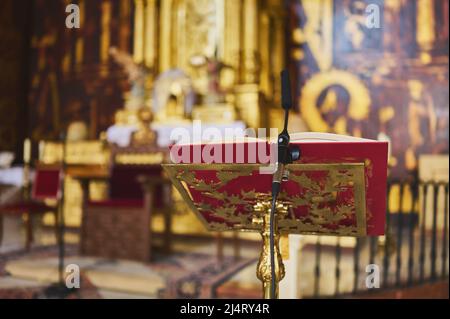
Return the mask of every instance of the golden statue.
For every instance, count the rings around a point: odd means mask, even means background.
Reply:
[[[409,170],[413,170],[417,168],[417,161],[416,154],[418,149],[426,143],[435,143],[436,139],[436,128],[437,118],[432,99],[429,93],[426,91],[422,82],[418,80],[408,80],[408,87],[410,95],[410,100],[408,108],[408,130],[410,138],[410,145],[405,153],[405,165]]]
[[[192,109],[194,104],[195,94],[191,78],[186,73],[179,69],[171,69],[159,75],[155,80],[153,92],[153,110],[156,122],[172,123],[173,122],[184,122],[191,118]]]
[[[135,63],[132,56],[125,52],[121,51],[114,47],[111,47],[109,51],[110,54],[117,63],[123,67],[128,76],[129,83],[131,84],[131,90],[125,94],[126,101],[124,110],[117,111],[123,113],[119,115],[124,123],[130,125],[136,124],[138,120],[137,115],[137,111],[141,108],[149,105],[147,82],[149,78],[149,69],[142,63]]]
[[[156,145],[156,140],[157,136],[156,132],[151,129],[150,125],[153,119],[153,115],[150,109],[151,108],[143,107],[138,111],[139,126],[138,130],[132,134],[131,141],[132,146]]]
[[[233,77],[233,71],[231,66],[227,65],[215,57],[210,57],[203,55],[196,55],[191,58],[191,65],[197,69],[196,73],[203,75],[197,77],[196,87],[200,97],[199,102],[193,112],[193,118],[207,122],[234,122],[237,118],[234,105],[228,102],[230,93],[232,88],[226,85],[231,81],[224,79],[223,74],[227,71],[232,71],[226,75]]]

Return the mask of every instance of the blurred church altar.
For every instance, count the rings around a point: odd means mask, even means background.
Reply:
[[[439,240],[448,238],[448,129],[449,125],[448,92],[448,0],[91,0],[23,1],[3,0],[0,5],[0,39],[6,44],[0,55],[0,204],[20,198],[23,189],[29,190],[39,168],[66,164],[63,186],[65,223],[69,230],[68,242],[82,246],[80,251],[97,253],[95,246],[108,246],[103,240],[113,233],[123,232],[123,238],[117,238],[118,247],[139,239],[143,230],[139,222],[130,223],[124,212],[132,211],[138,217],[144,215],[148,192],[152,193],[151,233],[171,257],[171,238],[184,250],[185,239],[207,240],[215,259],[224,260],[224,242],[230,244],[234,262],[239,259],[241,246],[250,255],[259,238],[259,234],[210,234],[185,204],[176,190],[169,185],[159,165],[169,161],[168,146],[175,142],[170,136],[174,129],[184,130],[193,140],[198,123],[203,131],[211,127],[223,133],[231,129],[238,135],[248,128],[280,128],[283,124],[279,71],[288,67],[292,78],[295,107],[289,125],[291,132],[311,131],[328,132],[389,141],[389,176],[388,235],[364,241],[347,238],[307,236],[292,239],[282,238],[283,254],[293,256],[288,263],[295,273],[315,280],[302,288],[295,277],[285,278],[290,283],[288,296],[320,296],[320,287],[329,295],[358,290],[359,259],[353,264],[349,259],[362,257],[390,265],[406,268],[420,263],[422,271],[438,267],[425,258],[430,250],[435,258],[448,256],[448,247]],[[48,231],[46,235],[36,234],[35,243],[53,243],[52,230],[56,214],[47,211],[32,224],[30,215],[21,215],[17,233],[24,231],[31,246],[33,224]],[[75,3],[79,10],[80,28],[67,28],[65,7]],[[339,287],[341,254],[343,262],[356,273]],[[367,9],[377,10],[381,26],[367,26]],[[325,254],[322,265],[335,260],[336,269],[320,274],[320,254]],[[241,270],[242,261],[222,271],[231,277]],[[233,285],[223,288],[223,296],[241,296]],[[136,180],[142,172],[154,174],[156,182]],[[141,260],[150,259],[143,248],[130,259]],[[406,245],[415,252],[418,248],[420,239],[421,249],[406,262]],[[6,245],[8,230],[0,214],[0,226]],[[443,276],[448,279],[448,263],[439,261]],[[197,263],[195,255],[180,259],[188,265]],[[393,275],[386,279],[399,284],[405,278]],[[320,276],[337,285],[336,289],[320,282]],[[296,255],[301,249],[309,258],[306,262]],[[418,267],[410,270],[413,282],[418,275]],[[132,226],[126,229],[113,227],[121,223]],[[169,262],[155,267],[160,270],[170,266]],[[141,198],[135,198],[131,193],[137,190]],[[213,286],[224,278],[215,277]],[[86,215],[98,216],[86,221]],[[55,201],[45,200],[50,207]]]
[[[227,128],[238,129],[280,126],[281,112],[277,106],[280,100],[278,72],[285,66],[285,27],[283,5],[277,1],[161,1],[102,1],[100,6],[101,24],[97,26],[100,35],[94,39],[80,33],[69,37],[63,55],[63,76],[69,82],[77,81],[77,89],[82,91],[101,90],[106,96],[93,96],[85,101],[91,106],[90,128],[84,121],[72,121],[68,127],[67,164],[74,166],[81,166],[86,170],[103,170],[106,175],[110,162],[110,144],[129,149],[121,164],[144,163],[150,164],[163,162],[161,158],[139,152],[133,154],[132,147],[139,148],[131,138],[146,128],[139,116],[141,108],[148,108],[151,114],[150,127],[157,137],[155,144],[161,149],[174,142],[169,139],[173,128],[185,128],[192,134],[193,121],[200,120],[202,128],[215,127],[223,133]],[[66,222],[72,226],[78,226],[81,218],[81,190],[78,181],[66,177]],[[60,143],[40,140],[40,160],[48,164],[58,162],[62,152]],[[123,105],[107,111],[113,115],[108,123],[103,115],[98,115],[106,106],[104,100],[116,94],[117,86],[125,82],[126,88],[122,95]],[[104,197],[107,191],[105,183],[91,182],[91,198],[98,199]],[[177,223],[174,232],[202,232],[200,227],[184,228],[185,224],[198,224],[195,220]],[[93,8],[88,1],[79,1],[81,14],[88,17]],[[79,107],[82,102],[72,97],[73,107]],[[99,77],[94,80],[89,77],[98,72]],[[141,144],[154,142],[144,139]],[[98,129],[105,129],[97,135]]]

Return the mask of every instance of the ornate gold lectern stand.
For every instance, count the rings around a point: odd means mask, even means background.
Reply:
[[[289,180],[283,183],[282,190],[278,198],[275,219],[275,261],[276,286],[285,273],[279,246],[280,234],[308,234],[362,236],[366,235],[366,216],[364,163],[341,163],[337,164],[288,164],[285,169],[289,172]],[[260,232],[263,240],[261,253],[257,268],[257,277],[263,282],[263,297],[269,299],[271,288],[271,274],[269,232],[269,223],[272,175],[259,173],[262,165],[256,164],[164,164],[163,166],[172,182],[192,210],[210,231],[222,231],[233,230],[255,232]],[[278,297],[278,286],[275,293]]]

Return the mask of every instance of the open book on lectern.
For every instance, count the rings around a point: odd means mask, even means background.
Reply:
[[[384,234],[385,216],[388,143],[384,141],[379,141],[325,133],[291,133],[291,145],[298,145],[302,154],[299,160],[286,166],[288,173],[287,181],[282,182],[281,190],[277,203],[286,207],[282,214],[278,214],[278,228],[281,233],[314,234],[352,236],[372,236]],[[168,175],[186,202],[208,229],[214,231],[238,230],[249,231],[261,231],[258,212],[258,205],[271,200],[272,174],[267,172],[267,155],[276,148],[276,143],[261,139],[246,139],[242,141],[171,145],[171,157],[174,164],[163,165]]]

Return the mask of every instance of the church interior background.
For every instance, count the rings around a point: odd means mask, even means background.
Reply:
[[[393,297],[400,291],[408,297],[448,297],[448,136],[449,122],[448,63],[449,0],[92,0],[22,1],[2,0],[0,6],[0,205],[21,196],[27,171],[23,166],[52,165],[65,161],[67,172],[63,181],[66,252],[67,260],[82,265],[82,287],[77,294],[79,298],[211,298],[260,297],[260,285],[254,275],[258,254],[259,237],[251,234],[209,234],[174,189],[162,182],[161,188],[155,188],[155,212],[150,226],[152,254],[115,255],[113,250],[128,250],[121,243],[140,231],[142,220],[138,217],[132,222],[123,219],[130,207],[118,205],[109,216],[87,221],[86,212],[102,209],[89,204],[90,200],[108,201],[114,187],[119,194],[128,193],[113,185],[113,178],[124,179],[131,171],[112,173],[115,166],[127,167],[143,164],[158,165],[166,161],[170,130],[177,127],[189,128],[196,119],[211,127],[282,128],[282,119],[279,72],[288,67],[293,82],[295,107],[289,122],[291,132],[328,132],[389,141],[388,231],[386,236],[363,239],[313,235],[282,238],[282,250],[292,277],[281,282],[281,298],[360,296]],[[49,212],[42,214],[0,215],[0,298],[30,298],[40,293],[45,285],[57,279],[47,270],[56,269],[57,253],[54,231],[55,215]],[[386,266],[382,281],[388,289],[368,293],[364,285],[365,265],[370,262]],[[69,3],[79,5],[80,28],[66,28],[66,7]],[[380,25],[367,28],[367,6],[379,8]],[[128,223],[129,227],[120,229],[119,223]],[[67,139],[64,150],[61,137]],[[109,246],[100,252],[97,246]]]

